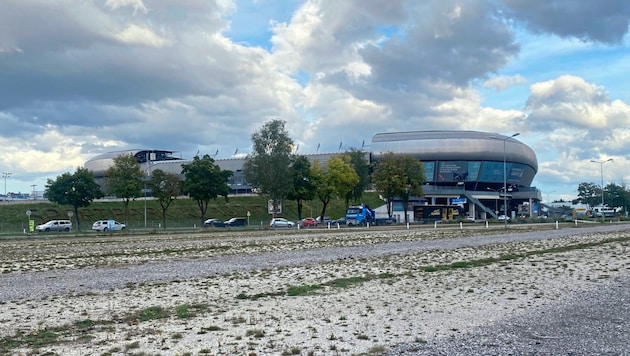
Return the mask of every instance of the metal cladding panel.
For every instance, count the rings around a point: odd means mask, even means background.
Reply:
[[[473,131],[414,131],[416,132],[386,133],[374,135],[371,146],[373,160],[378,161],[385,153],[390,152],[397,154],[411,155],[422,161],[439,160],[504,161],[504,142],[505,144],[505,161],[521,163],[531,167],[535,173],[538,167],[536,155],[532,149],[514,138],[498,134]]]

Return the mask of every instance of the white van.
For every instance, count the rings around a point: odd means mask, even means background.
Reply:
[[[72,230],[72,224],[70,220],[52,220],[43,224],[36,226],[36,231],[41,232],[61,231],[68,232]]]

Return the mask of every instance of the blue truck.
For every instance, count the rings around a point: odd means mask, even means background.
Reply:
[[[349,226],[358,225],[356,226],[362,225],[364,226],[368,224],[373,225],[375,224],[375,212],[366,205],[362,205],[358,206],[351,206],[347,208],[346,215],[346,224]]]

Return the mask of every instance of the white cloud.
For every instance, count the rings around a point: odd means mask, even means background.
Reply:
[[[122,42],[130,44],[139,44],[154,47],[161,47],[169,43],[164,39],[159,36],[149,28],[131,24],[122,31],[116,34],[115,33],[115,37]]]
[[[492,88],[498,91],[502,91],[514,86],[520,85],[526,82],[526,78],[518,74],[513,76],[497,76],[490,79],[484,82],[483,86],[487,88]]]
[[[138,12],[147,13],[147,9],[142,0],[107,0],[104,5],[110,8],[110,9],[115,10],[126,7],[130,7],[134,9],[134,16]]]
[[[532,84],[531,89],[531,95],[526,104],[526,110],[531,112],[528,118],[528,123],[542,130],[567,126],[577,128],[600,129],[609,132],[612,128],[626,127],[630,126],[630,106],[618,100],[611,101],[603,87],[588,83],[580,77],[565,75],[553,80]]]

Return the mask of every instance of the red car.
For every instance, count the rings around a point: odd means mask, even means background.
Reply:
[[[317,227],[318,223],[314,218],[310,217],[306,218],[304,218],[300,223],[301,227]]]

